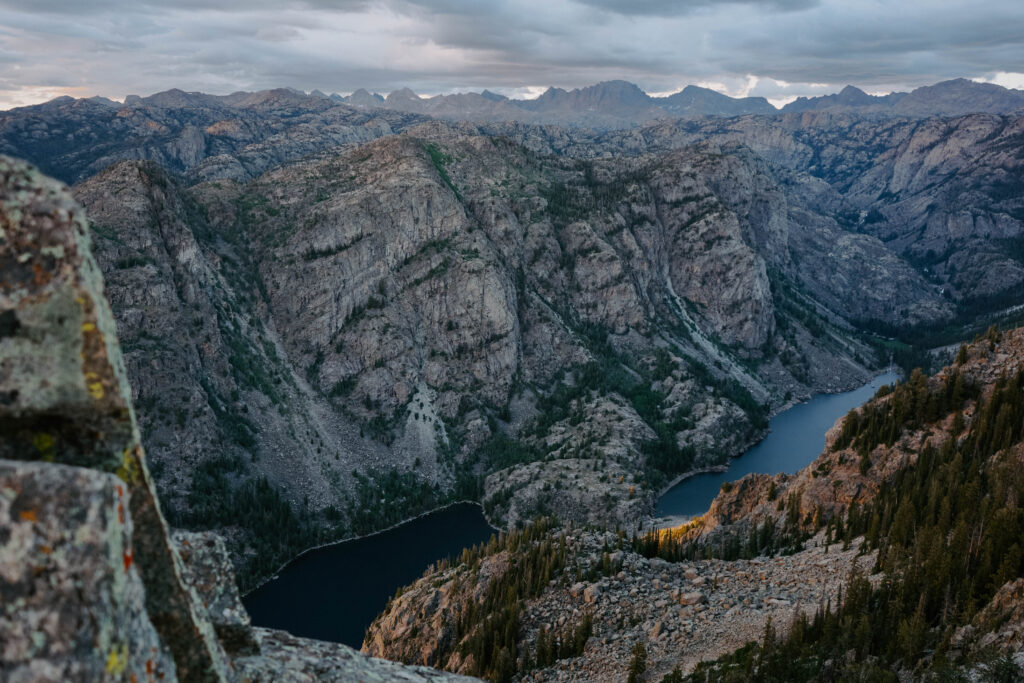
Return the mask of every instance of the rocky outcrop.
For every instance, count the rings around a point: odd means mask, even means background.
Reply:
[[[471,683],[480,679],[453,674],[422,666],[406,665],[371,657],[342,645],[299,638],[284,632],[257,628],[255,632],[262,654],[257,657],[246,657],[235,660],[235,667],[241,679],[253,683],[346,683],[352,681],[371,683]]]
[[[573,632],[589,615],[593,629],[580,653],[523,673],[526,680],[563,681],[625,680],[636,643],[646,646],[649,676],[654,680],[678,667],[688,674],[699,662],[714,660],[763,635],[767,619],[784,628],[799,612],[811,616],[823,603],[836,600],[852,568],[867,572],[874,561],[874,553],[860,554],[855,546],[846,551],[826,550],[819,536],[797,555],[732,562],[714,560],[674,563],[642,557],[621,544],[617,534],[573,531],[565,535],[569,568],[556,575],[539,597],[524,602],[519,621],[518,651],[524,662],[536,657],[540,632],[554,637]],[[429,664],[457,671],[472,665],[453,641],[459,619],[474,604],[480,604],[492,584],[514,568],[506,551],[485,557],[478,566],[463,564],[429,573],[397,595],[368,630],[362,651],[402,662]]]
[[[977,655],[992,651],[1015,652],[1014,660],[1018,667],[1024,667],[1024,579],[1018,578],[1001,586],[992,599],[976,616],[971,624],[958,629],[952,640],[953,646],[959,650],[973,653]]]
[[[178,677],[211,681],[227,676],[226,659],[209,626],[200,616],[194,597],[181,580],[180,563],[172,547],[146,464],[133,414],[113,318],[103,292],[102,276],[92,256],[84,216],[63,188],[24,163],[0,159],[0,210],[3,216],[0,249],[0,316],[5,322],[0,344],[0,429],[0,457],[82,467],[117,475],[119,482],[108,476],[96,482],[106,500],[95,501],[97,547],[99,568],[63,563],[54,568],[65,572],[64,582],[73,585],[76,571],[115,570],[115,577],[97,577],[99,587],[112,593],[88,597],[121,608],[131,583],[147,586],[133,607],[144,614],[172,656]],[[36,636],[36,647],[42,650],[48,638],[76,643],[79,657],[86,642],[115,649],[91,653],[121,670],[125,644],[131,640],[132,619],[119,618],[122,631],[112,631],[102,618],[92,621],[85,612],[87,631],[74,636],[74,622],[50,622],[51,632]],[[6,487],[21,494],[14,501],[19,523],[32,522],[46,509],[49,492],[32,469],[11,472]],[[26,538],[14,559],[29,560],[21,553],[36,553],[40,544],[59,550],[55,560],[83,552],[65,546],[70,540],[53,518],[39,529],[23,528],[22,534],[38,530],[38,539]],[[136,650],[131,660],[141,674],[147,652]],[[118,575],[134,569],[138,578],[127,585]],[[74,665],[54,662],[55,670],[75,674]],[[59,660],[62,646],[54,642],[47,651]],[[50,610],[60,604],[57,595],[48,596]],[[120,549],[123,563],[109,559]],[[123,526],[131,516],[130,537]],[[32,594],[31,582],[20,586]],[[18,628],[31,624],[18,619]],[[78,517],[80,526],[90,520]]]
[[[138,563],[149,558],[135,558],[132,519],[126,511],[129,499],[124,483],[114,475],[78,467],[46,463],[0,460],[0,526],[5,541],[0,546],[0,574],[5,598],[0,616],[0,633],[5,644],[0,659],[0,673],[6,681],[38,681],[124,679],[133,674],[141,680],[175,679],[177,671],[170,647],[161,636],[146,609],[146,589]]]
[[[182,561],[184,582],[196,592],[217,635],[219,641],[229,655],[234,657],[259,654],[259,647],[254,636],[250,618],[244,607],[235,581],[234,572],[223,538],[212,532],[191,532],[177,530],[172,533],[173,542]]]
[[[131,681],[234,681],[241,669],[249,680],[393,680],[444,680],[452,677],[424,670],[409,670],[360,655],[343,646],[253,633],[238,594],[223,543],[210,535],[184,534],[173,542],[159,505],[139,437],[112,314],[103,293],[103,280],[91,253],[86,220],[66,189],[27,165],[0,156],[0,432],[0,578],[4,600],[0,604],[0,679],[14,681],[114,680]]]

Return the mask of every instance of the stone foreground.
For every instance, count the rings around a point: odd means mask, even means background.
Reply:
[[[103,292],[102,276],[91,254],[86,219],[65,188],[24,163],[0,156],[0,680],[9,681],[262,681],[320,680],[409,681],[469,680],[423,668],[410,668],[370,658],[342,645],[318,642],[252,628],[239,597],[222,542],[211,534],[179,534],[173,539],[160,510],[141,444],[113,319]]]

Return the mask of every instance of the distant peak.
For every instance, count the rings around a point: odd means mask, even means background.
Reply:
[[[615,80],[603,81],[589,87],[593,88],[612,89],[625,89],[642,91],[637,85],[629,81],[618,79]]]
[[[386,101],[391,102],[413,100],[420,100],[421,98],[414,92],[410,89],[406,87],[392,92],[387,96]]]
[[[493,92],[486,89],[480,93],[481,97],[494,102],[498,102],[508,100],[509,98],[503,95]]]

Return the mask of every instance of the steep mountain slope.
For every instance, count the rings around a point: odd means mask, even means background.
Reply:
[[[74,189],[91,216],[138,398],[144,433],[173,522],[225,529],[250,581],[299,548],[329,537],[366,533],[453,498],[482,499],[494,519],[512,523],[543,511],[581,522],[631,523],[645,516],[655,493],[676,475],[736,455],[760,435],[767,413],[798,396],[855,385],[882,361],[858,330],[944,325],[965,305],[1013,297],[1022,266],[1004,247],[1019,238],[1019,119],[981,115],[948,120],[878,122],[828,113],[660,123],[627,131],[601,132],[516,124],[419,124],[416,116],[389,114],[406,132],[388,136],[386,123],[322,97],[281,90],[217,97],[172,91],[117,107],[105,102],[60,101],[5,118],[12,131],[52,116],[45,141],[96,108],[97,145],[39,146],[43,160],[69,162],[78,174],[116,155],[157,157],[163,162],[122,161],[86,179]],[[114,138],[111,120],[177,120],[149,145],[130,135]],[[622,82],[568,98],[632,106],[643,98]],[[214,121],[187,156],[174,156],[189,121]],[[924,264],[919,247],[933,240],[956,270]],[[240,130],[230,122],[267,123],[268,130],[224,142]],[[870,194],[870,183],[886,183],[890,191]]]
[[[851,115],[819,112],[768,117],[742,117],[726,120],[663,122],[624,132],[591,133],[497,124],[482,127],[488,133],[507,136],[538,152],[591,158],[612,154],[642,154],[710,141],[720,146],[743,145],[762,158],[789,196],[818,213],[835,218],[847,232],[877,238],[891,251],[909,262],[942,296],[961,305],[965,319],[983,310],[1017,303],[1024,283],[1020,252],[1024,215],[1024,157],[1021,152],[1024,118],[978,114],[951,118],[878,120]],[[890,299],[885,308],[906,315],[898,299]],[[877,317],[877,312],[863,312],[869,317]]]
[[[151,163],[121,162],[74,188],[90,215],[138,398],[144,435],[172,521],[227,529],[234,551],[251,564],[243,579],[268,571],[290,551],[320,539],[367,532],[454,497],[483,498],[494,518],[511,522],[547,510],[578,521],[632,523],[645,515],[654,493],[671,477],[737,454],[759,436],[770,407],[824,388],[836,390],[865,379],[876,359],[845,320],[885,312],[885,298],[852,298],[832,284],[890,293],[911,305],[920,321],[942,320],[947,307],[913,271],[872,238],[846,233],[835,222],[791,200],[764,162],[743,148],[694,147],[633,158],[587,161],[537,155],[507,141],[436,123],[358,147],[345,147],[281,167],[248,184],[216,179],[186,187]],[[238,508],[285,505],[293,506],[287,533],[266,537],[266,515],[240,515]]]
[[[23,162],[0,156],[0,323],[0,548],[4,597],[0,605],[0,677],[3,681],[199,681],[203,682],[308,680],[329,681],[470,681],[420,667],[405,667],[363,656],[342,645],[318,642],[253,627],[241,603],[222,541],[212,534],[171,534],[161,512],[140,440],[113,318],[103,293],[103,279],[91,254],[86,218],[64,187]]]
[[[795,477],[748,476],[720,494],[706,515],[678,530],[647,536],[641,543],[645,552],[671,558],[710,554],[736,557],[798,545],[811,533],[825,529],[825,540],[847,543],[863,533],[868,547],[879,552],[874,570],[885,574],[885,579],[853,577],[846,598],[835,610],[820,610],[813,621],[798,622],[784,638],[749,647],[695,674],[702,680],[728,680],[729,669],[746,668],[752,680],[815,680],[869,675],[926,678],[960,675],[958,668],[984,680],[1018,680],[1024,661],[1017,632],[1020,626],[1018,596],[1024,565],[1019,545],[1024,519],[1017,502],[1024,487],[1021,469],[1024,440],[1021,417],[1024,380],[1024,329],[1001,333],[993,328],[969,347],[962,347],[954,364],[930,379],[916,372],[907,383],[880,391],[874,400],[847,415],[831,432],[825,454]],[[837,655],[854,649],[857,659],[841,662]]]
[[[647,672],[664,680],[930,680],[944,677],[1018,681],[1023,670],[1020,589],[1024,566],[1019,544],[1024,517],[1017,502],[1024,487],[1021,470],[1024,447],[1024,328],[1001,334],[994,330],[960,353],[955,364],[930,379],[919,373],[836,422],[823,455],[796,475],[751,475],[723,487],[708,513],[679,528],[656,530],[629,540],[624,533],[554,528],[546,520],[503,536],[427,571],[422,579],[399,592],[369,630],[363,648],[366,652],[485,676],[491,680],[591,680]]]

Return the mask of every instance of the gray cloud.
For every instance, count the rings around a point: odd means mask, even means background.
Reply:
[[[848,82],[870,90],[906,89],[952,77],[991,77],[998,72],[1024,73],[1024,6],[1017,0],[948,0],[938,6],[931,0],[845,2],[841,0],[491,0],[249,0],[243,3],[230,0],[32,0],[0,0],[0,62],[5,65],[0,87],[0,107],[46,99],[57,94],[122,96],[176,87],[220,93],[283,86],[344,92],[363,87],[385,92],[405,85],[423,93],[487,87],[510,93],[526,86],[575,87],[613,78],[630,79],[649,91],[673,91],[688,83],[706,83],[730,92],[780,98],[835,92]]]
[[[214,10],[222,12],[246,13],[256,9],[321,9],[350,12],[363,10],[371,4],[372,0],[246,0],[242,2],[235,0],[174,0],[173,4],[159,0],[32,0],[28,2],[21,0],[0,0],[0,8],[25,13],[87,16],[111,11],[124,12],[179,10]]]
[[[756,5],[769,10],[785,12],[803,10],[819,5],[819,0],[574,0],[580,4],[626,16],[651,16],[670,17],[691,14],[699,10],[730,5]]]

